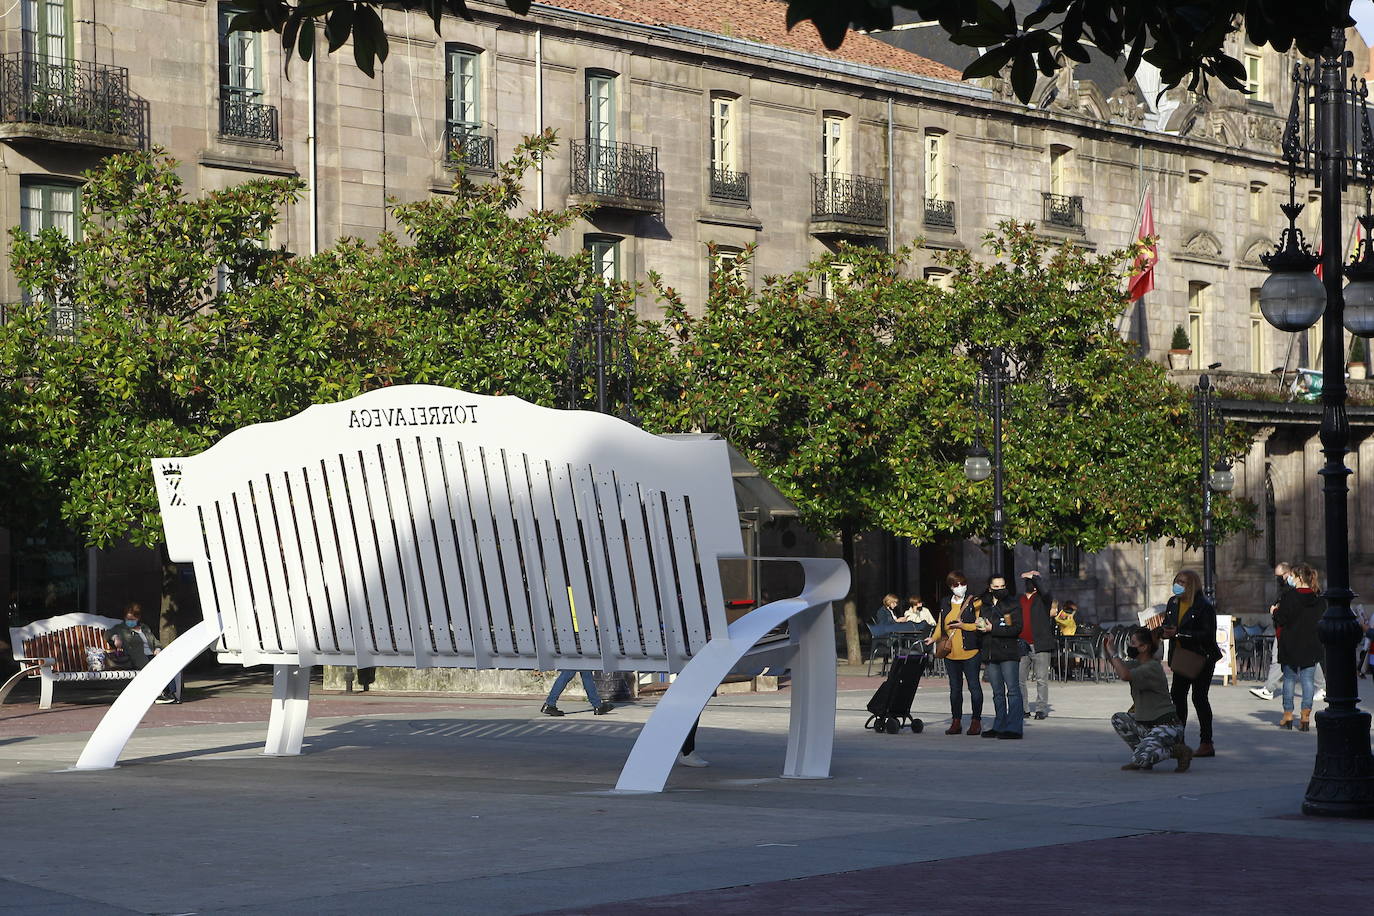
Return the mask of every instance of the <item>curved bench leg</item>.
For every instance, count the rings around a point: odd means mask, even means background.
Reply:
[[[829,604],[792,617],[788,626],[799,641],[792,663],[792,676],[789,736],[783,777],[822,779],[829,778],[836,718],[837,684],[835,674],[835,653],[831,608]]]
[[[662,792],[688,733],[717,687],[751,645],[741,647],[727,639],[713,639],[697,653],[663,694],[640,733],[624,765],[615,788],[623,792]]]
[[[291,756],[300,755],[308,712],[311,666],[273,665],[273,697],[264,756]]]
[[[202,652],[211,646],[223,631],[219,625],[201,621],[162,650],[133,678],[116,699],[88,740],[74,768],[80,770],[113,768],[131,735],[168,683]]]
[[[24,679],[32,675],[34,668],[32,665],[28,666],[23,666],[21,662],[21,670],[12,675],[3,685],[0,685],[0,705],[3,705],[14,688]]]
[[[44,710],[51,708],[55,681],[48,666],[44,666],[40,671],[40,698],[39,709]]]

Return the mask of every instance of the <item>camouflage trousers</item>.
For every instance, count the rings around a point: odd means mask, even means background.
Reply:
[[[1132,762],[1143,768],[1147,768],[1169,757],[1174,746],[1183,739],[1184,726],[1176,721],[1169,724],[1157,724],[1152,727],[1142,726],[1131,713],[1120,712],[1113,715],[1111,721],[1116,733],[1133,749]]]

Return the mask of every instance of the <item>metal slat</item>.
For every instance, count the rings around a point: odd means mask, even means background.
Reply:
[[[513,662],[518,658],[512,635],[497,535],[494,527],[484,461],[480,449],[472,450],[458,442],[457,450],[462,460],[466,495],[475,533],[476,549],[485,599],[485,624],[491,635],[497,667],[509,667],[502,662]]]
[[[515,530],[513,506],[516,496],[510,492],[505,450],[483,449],[482,454],[498,554],[504,585],[508,614],[515,651],[520,657],[532,657],[536,655],[529,597],[520,541]]]
[[[455,538],[453,518],[439,440],[426,437],[417,439],[419,466],[418,485],[420,491],[415,498],[423,499],[428,509],[443,601],[445,623],[452,652],[456,657],[477,660],[472,634],[467,597],[464,587],[463,558]]]
[[[573,487],[572,471],[569,465],[550,463],[549,468],[551,497],[556,515],[556,530],[563,556],[563,566],[571,592],[570,612],[573,617],[571,624],[576,632],[577,654],[584,658],[600,656],[601,639],[593,622],[596,601],[588,577],[587,545],[583,537]]]
[[[530,507],[533,518],[542,570],[545,596],[548,603],[548,617],[556,655],[561,658],[573,658],[579,654],[569,601],[569,581],[564,569],[564,556],[551,486],[551,474],[548,462],[540,460],[531,460],[527,458],[527,476],[531,497]]]
[[[366,652],[359,653],[355,639],[354,615],[350,608],[348,587],[345,582],[335,510],[327,483],[324,462],[320,461],[301,467],[299,479],[299,490],[310,514],[310,525],[300,527],[304,544],[313,545],[315,561],[318,565],[319,585],[335,649],[342,654],[353,657],[361,667],[368,667],[372,657]],[[305,546],[306,565],[311,563],[311,546]],[[366,613],[360,609],[360,616]]]

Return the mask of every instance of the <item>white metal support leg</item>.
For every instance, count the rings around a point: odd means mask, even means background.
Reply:
[[[45,710],[51,708],[55,683],[55,679],[52,675],[52,671],[50,666],[45,666],[40,672],[40,701],[39,706],[40,710]]]
[[[308,712],[311,666],[274,665],[273,670],[273,696],[266,744],[263,753],[268,756],[291,756],[300,755]]]
[[[219,638],[222,629],[216,624],[201,621],[154,656],[149,662],[121,692],[88,740],[74,769],[106,769],[115,767],[128,740],[155,700],[163,691],[169,681]]]
[[[827,604],[793,617],[789,625],[799,644],[792,663],[790,723],[786,758],[783,777],[821,779],[829,777],[836,717],[836,665],[831,605]]]
[[[716,688],[754,645],[773,628],[790,620],[797,646],[793,666],[793,704],[785,775],[806,778],[824,778],[829,775],[835,712],[835,659],[829,610],[832,601],[842,598],[848,589],[849,571],[842,561],[818,559],[763,558],[800,563],[808,576],[802,595],[770,603],[750,612],[730,626],[726,637],[716,636],[693,657],[664,694],[639,735],[620,774],[615,790],[625,792],[661,792],[688,733]]]

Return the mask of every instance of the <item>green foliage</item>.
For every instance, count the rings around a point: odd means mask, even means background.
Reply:
[[[559,257],[549,247],[580,215],[577,210],[518,214],[523,176],[554,146],[549,134],[526,142],[489,182],[477,184],[460,174],[452,193],[394,207],[401,234],[384,233],[372,244],[349,239],[310,259],[265,247],[281,208],[297,197],[294,181],[258,181],[188,200],[172,162],[159,155],[122,154],[88,177],[78,243],[49,231],[33,239],[14,233],[12,261],[22,284],[40,297],[0,327],[0,424],[4,525],[49,518],[53,508],[91,544],[158,543],[161,533],[148,459],[201,451],[229,431],[384,385],[427,382],[555,406],[590,402],[590,379],[570,390],[566,368],[576,325],[598,291],[614,306],[629,306],[635,290],[597,280],[588,256]],[[1050,248],[1026,226],[1009,223],[987,238],[989,261],[961,251],[941,256],[953,279],[947,290],[908,276],[906,256],[847,247],[796,273],[747,284],[749,249],[737,270],[719,274],[700,318],[655,277],[666,320],[650,324],[617,307],[635,355],[637,404],[648,429],[719,431],[750,457],[802,508],[809,525],[828,532],[878,526],[919,541],[984,532],[991,488],[964,480],[961,464],[968,445],[989,435],[985,414],[973,405],[978,369],[968,342],[1005,347],[1020,370],[1008,391],[1005,442],[1009,535],[1020,543],[1076,543],[1093,550],[1113,541],[1197,535],[1199,454],[1186,394],[1168,383],[1160,366],[1138,361],[1116,332],[1123,275],[1136,248],[1095,257],[1071,246]],[[74,303],[83,316],[73,337],[51,336],[44,301]],[[1222,535],[1245,526],[1243,505],[1218,498],[1216,528]],[[1238,457],[1245,449],[1239,427],[1217,452]]]
[[[1186,331],[1182,325],[1177,325],[1172,334],[1170,347],[1173,350],[1183,351],[1191,349],[1191,345],[1190,340]]]
[[[1358,336],[1353,336],[1352,339],[1349,362],[1356,363],[1360,363],[1365,361],[1367,352],[1365,338]]]
[[[1206,90],[1211,77],[1236,90],[1245,88],[1246,67],[1226,51],[1232,34],[1243,27],[1250,43],[1284,52],[1295,45],[1304,56],[1314,57],[1326,49],[1333,29],[1353,26],[1348,0],[1320,0],[1314,3],[1172,0],[1043,0],[1019,16],[1014,4],[961,0],[788,0],[786,21],[789,28],[810,20],[830,49],[838,48],[852,29],[866,31],[893,28],[893,8],[908,9],[946,33],[954,43],[980,49],[982,55],[963,72],[964,79],[995,75],[1009,66],[1012,88],[1020,100],[1029,103],[1038,73],[1052,77],[1067,61],[1090,62],[1089,47],[1123,64],[1124,73],[1132,77],[1143,59],[1159,69],[1166,89],[1188,80],[1190,89]],[[241,0],[245,12],[235,19],[234,28],[279,32],[288,61],[294,53],[307,60],[313,55],[316,22],[323,22],[330,53],[352,38],[356,65],[370,77],[376,62],[386,60],[389,44],[375,0]],[[427,13],[439,34],[444,14],[473,19],[466,0],[401,0],[387,5]],[[521,15],[528,12],[531,0],[504,0],[508,8]]]
[[[983,533],[990,514],[990,485],[970,483],[962,475],[962,460],[970,444],[991,439],[986,414],[975,406],[979,369],[968,342],[1003,346],[1017,368],[1017,379],[1005,392],[1004,460],[1010,538],[1021,543],[1077,543],[1092,551],[1112,542],[1175,536],[1197,541],[1199,452],[1187,394],[1168,382],[1161,367],[1139,361],[1114,328],[1125,302],[1119,290],[1135,249],[1094,256],[1071,246],[1051,248],[1026,226],[1008,222],[986,240],[991,262],[960,251],[942,257],[953,273],[948,291],[905,276],[906,251],[890,256],[869,250],[843,249],[798,273],[766,279],[757,294],[741,284],[718,284],[701,318],[693,318],[677,295],[661,287],[683,387],[659,419],[670,428],[718,431],[748,455],[803,511],[807,524],[824,531],[877,526],[918,541]],[[1245,507],[1218,500],[1218,531],[1234,531],[1245,526]],[[832,292],[825,298],[813,294],[824,277]],[[1221,450],[1238,455],[1244,446],[1230,442]]]
[[[523,175],[554,146],[551,134],[528,141],[489,183],[476,184],[460,173],[452,193],[393,208],[405,238],[385,232],[373,244],[348,239],[313,258],[295,258],[262,247],[281,206],[295,199],[297,183],[262,180],[188,201],[171,161],[158,155],[123,154],[89,176],[83,200],[81,241],[73,243],[54,231],[33,239],[14,233],[13,259],[20,282],[47,301],[75,302],[84,316],[73,339],[49,335],[45,307],[37,302],[0,329],[0,372],[19,383],[5,386],[0,402],[6,512],[9,525],[47,513],[59,502],[63,518],[95,545],[127,539],[151,546],[162,537],[148,459],[200,451],[234,428],[291,415],[315,402],[339,400],[382,385],[428,382],[559,406],[586,396],[567,387],[568,352],[574,323],[598,290],[615,306],[629,303],[633,290],[592,280],[589,257],[551,254],[548,244],[579,216],[577,210],[516,215]],[[645,364],[656,367],[664,339],[629,317],[634,347]],[[233,282],[217,290],[220,264]],[[650,373],[649,390],[662,387]]]
[[[80,241],[72,242],[53,229],[31,238],[17,229],[11,230],[13,271],[32,297],[0,331],[0,372],[8,381],[0,398],[4,523],[13,526],[48,518],[59,502],[62,516],[95,543],[108,545],[127,535],[142,543],[156,543],[160,535],[147,460],[153,456],[199,452],[223,431],[208,382],[219,349],[208,314],[227,302],[216,281],[226,273],[245,289],[270,284],[281,275],[287,255],[263,246],[281,207],[297,198],[299,182],[261,179],[189,200],[172,161],[159,154],[129,153],[112,158],[83,185]],[[73,336],[50,335],[47,302],[71,303],[81,317]]]

